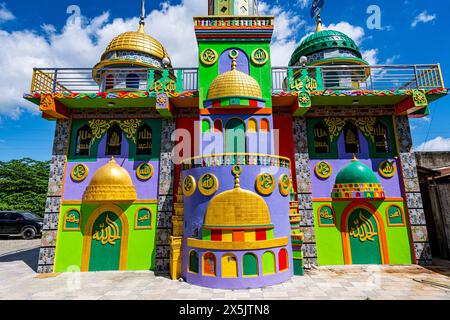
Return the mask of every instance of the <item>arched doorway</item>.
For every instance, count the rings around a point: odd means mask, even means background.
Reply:
[[[128,223],[126,218],[119,208],[112,206],[105,206],[98,209],[92,213],[86,224],[84,239],[82,264],[81,271],[101,271],[122,270],[126,269],[126,257],[128,242]]]
[[[343,216],[343,240],[344,258],[346,264],[388,264],[389,260],[386,243],[386,239],[383,221],[379,218],[375,209],[368,206],[349,206]]]
[[[230,120],[226,123],[225,132],[225,153],[246,153],[246,145],[245,126],[244,122],[240,119],[235,118]]]

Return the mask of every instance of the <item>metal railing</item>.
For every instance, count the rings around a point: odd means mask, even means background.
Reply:
[[[54,93],[58,92],[81,93],[92,93],[122,91],[156,91],[155,84],[162,79],[164,71],[172,82],[168,91],[184,92],[189,91],[198,91],[198,68],[153,69],[137,67],[134,68],[105,68],[101,69],[81,68],[35,68],[31,88],[31,93]],[[432,65],[362,66],[337,66],[305,67],[309,76],[317,81],[317,90],[327,89],[338,90],[396,90],[419,89],[431,90],[444,87],[441,70],[438,64]],[[281,67],[272,69],[272,92],[293,91],[292,84],[304,69],[300,67]],[[98,82],[94,80],[93,74],[98,78]]]
[[[318,90],[324,89],[339,90],[397,90],[420,89],[430,90],[444,87],[440,65],[435,64],[431,65],[396,65],[364,66],[352,66],[348,65],[313,67],[306,67],[309,76],[317,80],[318,86]],[[273,92],[291,91],[289,87],[289,69],[291,69],[293,78],[297,78],[301,72],[303,68],[299,67],[286,68],[286,67],[272,68],[272,88]]]
[[[35,68],[34,70],[31,88],[31,93],[54,93],[58,92],[81,93],[93,93],[119,91],[137,91],[135,90],[149,91],[153,90],[154,83],[161,79],[161,74],[163,70],[144,68],[105,68],[101,69],[83,68]],[[198,91],[198,70],[195,68],[180,68],[178,69],[168,69],[169,78],[175,82],[180,81],[181,85],[179,91]],[[93,74],[98,75],[99,81],[94,80]]]

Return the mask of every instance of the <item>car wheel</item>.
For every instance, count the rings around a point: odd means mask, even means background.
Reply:
[[[29,228],[25,228],[22,232],[22,238],[25,240],[30,240],[36,237],[36,232],[34,228],[28,227]]]

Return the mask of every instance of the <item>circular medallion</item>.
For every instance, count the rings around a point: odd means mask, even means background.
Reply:
[[[262,65],[266,64],[269,58],[269,55],[266,50],[265,50],[261,48],[257,48],[252,52],[251,57],[252,62],[257,65]]]
[[[207,173],[202,176],[199,180],[199,187],[198,185],[199,190],[202,194],[206,196],[210,196],[212,195],[218,190],[219,184],[217,177],[213,174]]]
[[[286,174],[284,174],[280,176],[279,181],[279,190],[281,195],[285,196],[289,195],[291,188],[291,182],[289,176]]]
[[[324,179],[326,179],[330,177],[332,173],[332,169],[331,165],[328,162],[322,161],[318,163],[317,163],[315,167],[315,172],[318,177]]]
[[[79,182],[83,181],[88,175],[88,171],[89,171],[87,166],[83,164],[78,164],[74,166],[71,172],[71,177],[74,181]]]
[[[188,197],[192,195],[195,191],[196,187],[196,182],[193,176],[189,175],[190,176],[186,176],[182,184],[183,194]]]
[[[386,160],[386,161],[381,162],[378,168],[379,173],[382,177],[387,178],[391,178],[395,175],[396,171],[396,168],[394,163]]]
[[[156,99],[156,103],[159,108],[164,108],[166,107],[169,100],[166,94],[167,93],[160,92],[159,94],[158,92]]]
[[[153,175],[154,171],[153,166],[149,163],[142,163],[137,167],[136,174],[139,179],[145,181],[149,180]]]
[[[208,48],[204,50],[203,50],[200,56],[200,58],[203,64],[208,65],[214,65],[218,58],[218,54],[217,53],[214,49]]]
[[[275,183],[276,185],[274,178],[271,174],[265,173],[261,173],[263,174],[258,175],[256,179],[256,188],[259,193],[263,195],[269,195],[273,192],[275,188]]]

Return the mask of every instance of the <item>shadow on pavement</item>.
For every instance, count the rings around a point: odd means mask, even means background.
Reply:
[[[39,255],[39,247],[31,249],[25,249],[21,251],[18,251],[1,255],[0,256],[0,263],[5,262],[22,261],[26,264],[35,272],[37,272],[38,259]]]

